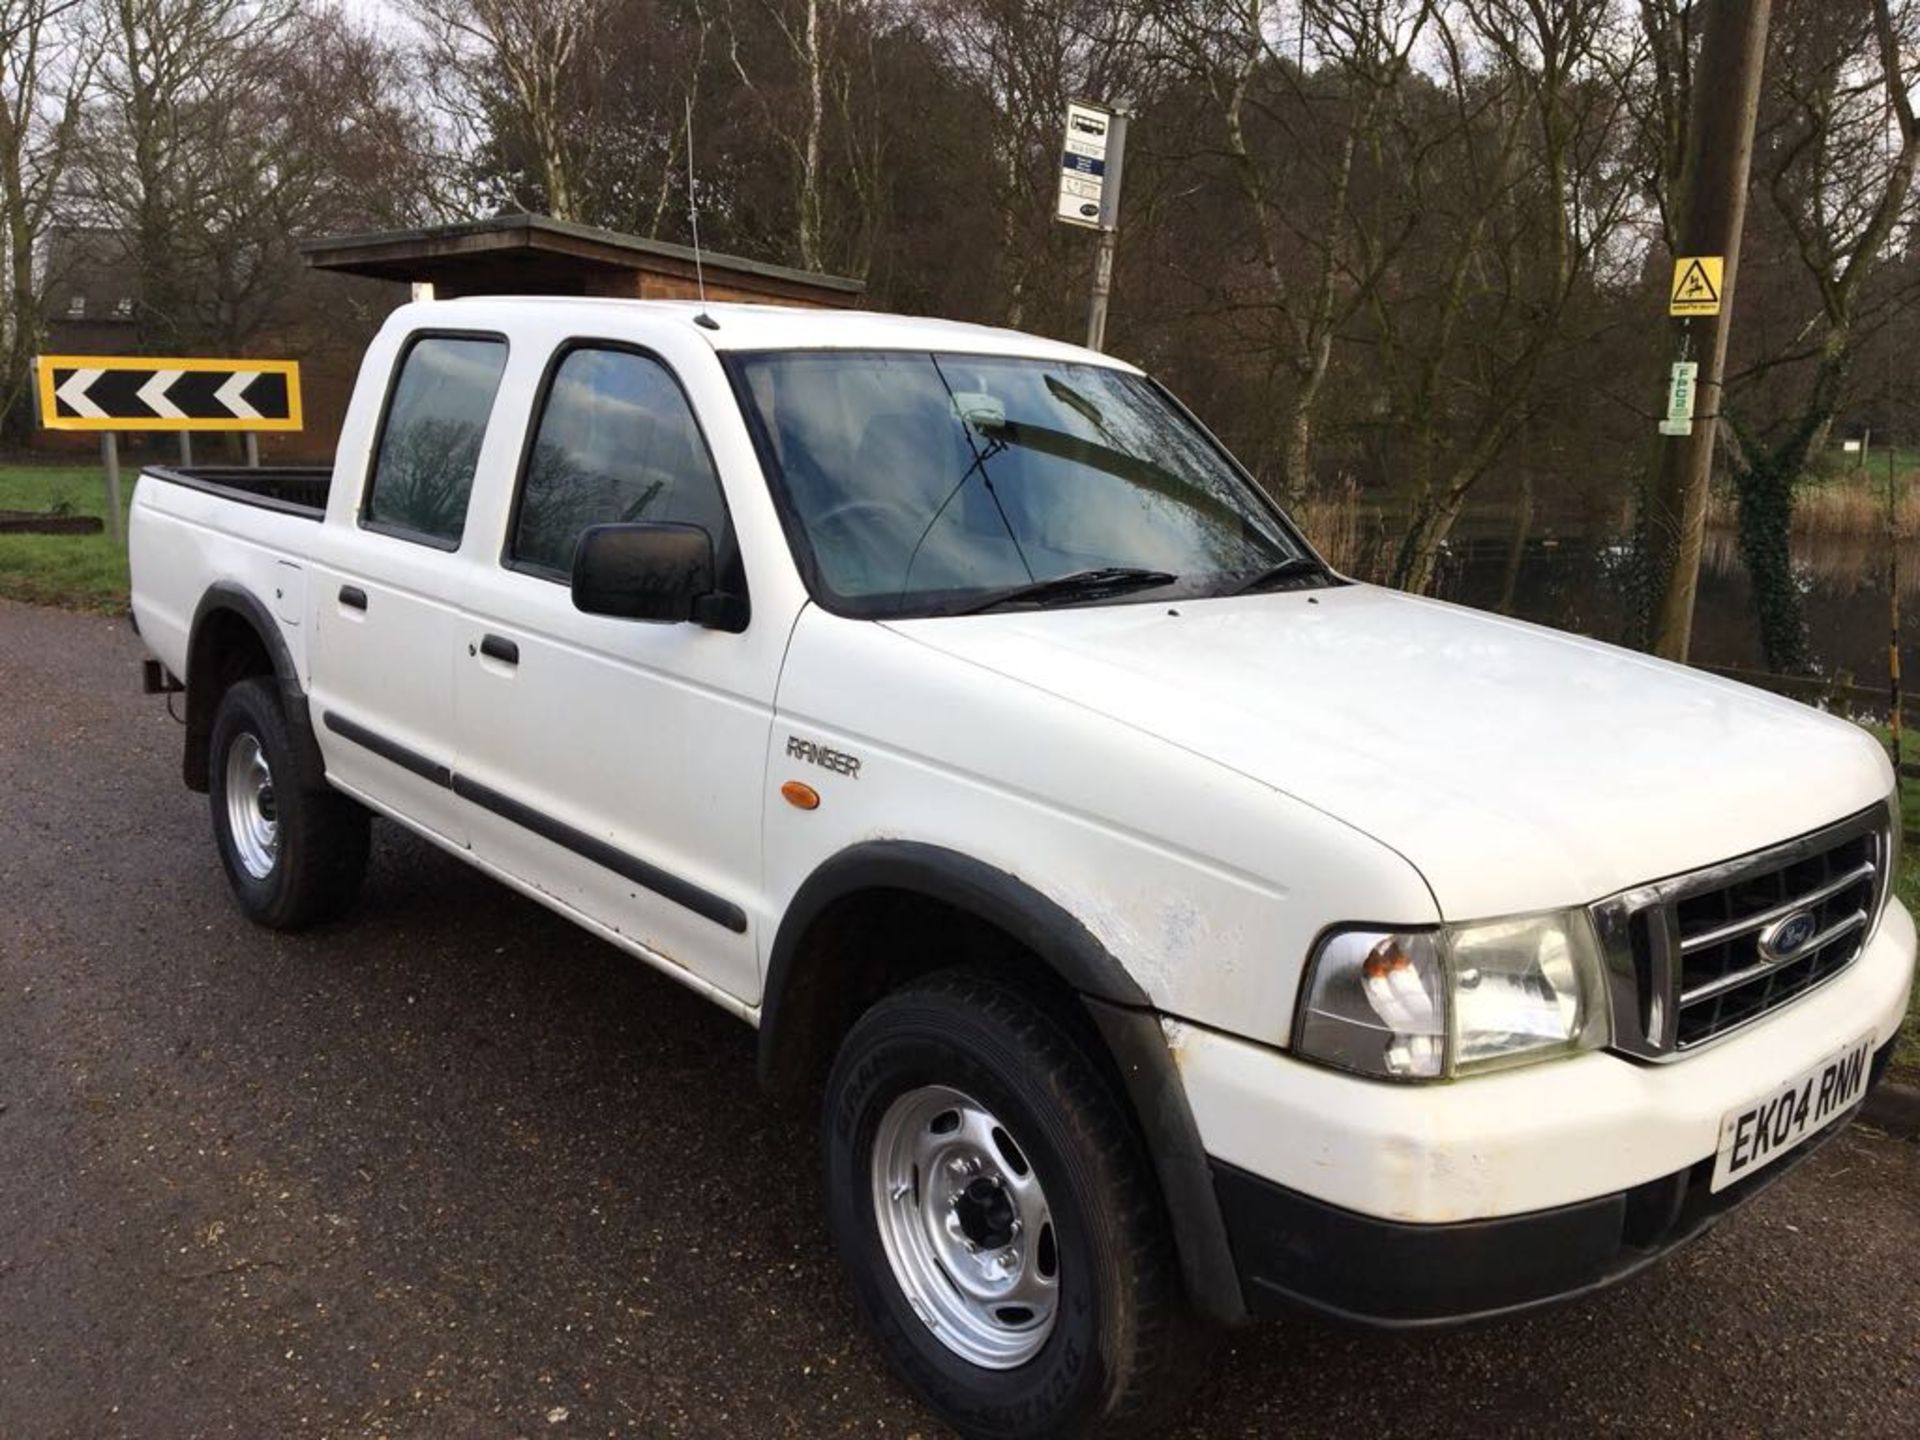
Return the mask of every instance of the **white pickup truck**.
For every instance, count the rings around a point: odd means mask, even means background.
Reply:
[[[1889,763],[1864,732],[1805,707],[1605,645],[1349,581],[1332,572],[1194,417],[1134,367],[1014,332],[872,314],[503,297],[402,307],[368,350],[331,473],[151,469],[139,480],[132,520],[134,611],[156,688],[185,688],[185,782],[209,795],[217,849],[242,909],[274,927],[336,918],[356,897],[373,814],[397,821],[756,1025],[765,1085],[820,1088],[827,1219],[861,1310],[894,1368],[967,1435],[1107,1434],[1146,1426],[1198,1372],[1184,1356],[1216,1326],[1294,1306],[1386,1326],[1419,1326],[1515,1312],[1620,1280],[1700,1232],[1846,1122],[1886,1065],[1913,979],[1915,927],[1891,893],[1899,834]]]

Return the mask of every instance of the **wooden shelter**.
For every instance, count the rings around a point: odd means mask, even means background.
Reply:
[[[438,298],[495,294],[576,295],[650,299],[689,299],[697,296],[695,254],[691,248],[532,214],[517,214],[455,224],[322,239],[302,246],[308,264],[317,269],[430,287]],[[816,307],[857,306],[865,283],[851,278],[799,270],[702,250],[707,298]]]

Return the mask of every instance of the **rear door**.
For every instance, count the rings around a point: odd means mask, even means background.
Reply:
[[[405,337],[396,356],[372,442],[365,480],[350,515],[330,515],[329,536],[312,568],[313,711],[332,780],[455,844],[468,843],[465,808],[452,793],[455,653],[462,631],[457,601],[469,567],[461,552],[476,475],[497,461],[493,452],[516,437],[495,435],[492,419],[508,346],[498,334],[422,331]]]
[[[713,537],[721,584],[744,597],[747,581],[713,453],[677,369],[658,351],[622,341],[571,338],[557,346],[541,382],[493,564],[476,564],[464,596],[466,634],[456,657],[462,793],[473,801],[473,847],[478,855],[672,967],[746,1005],[759,998],[754,902],[760,888],[760,822],[772,703],[791,615],[753,614],[738,633],[685,624],[654,624],[580,613],[573,605],[568,581],[575,542],[586,526],[619,521],[669,521],[701,525]],[[710,351],[685,356],[723,396],[725,385]]]

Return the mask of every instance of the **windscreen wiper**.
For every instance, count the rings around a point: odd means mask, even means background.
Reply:
[[[1311,556],[1294,556],[1281,561],[1258,573],[1234,590],[1233,594],[1249,594],[1272,588],[1286,581],[1306,575],[1324,575],[1331,579],[1331,573],[1322,562]]]
[[[998,592],[984,600],[948,613],[962,615],[979,613],[1009,604],[1023,602],[1044,605],[1070,600],[1099,598],[1173,583],[1179,577],[1171,572],[1128,566],[1108,566],[1073,572]]]

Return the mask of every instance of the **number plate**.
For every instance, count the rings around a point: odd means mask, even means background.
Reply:
[[[1873,1037],[1869,1034],[1752,1103],[1724,1115],[1710,1188],[1713,1193],[1758,1171],[1840,1116],[1859,1100],[1865,1091],[1872,1057]]]

